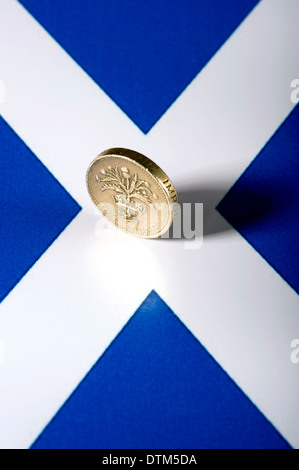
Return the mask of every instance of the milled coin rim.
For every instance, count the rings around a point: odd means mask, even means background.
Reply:
[[[111,225],[125,233],[140,238],[144,238],[148,239],[153,238],[158,238],[170,228],[173,222],[173,210],[171,210],[171,205],[178,201],[177,193],[172,182],[165,172],[154,162],[144,155],[136,151],[124,148],[110,148],[100,153],[90,164],[86,173],[86,183],[90,198],[99,211]],[[164,195],[168,205],[168,220],[163,228],[157,233],[153,235],[141,235],[126,230],[114,224],[108,219],[102,213],[97,206],[93,193],[89,185],[89,173],[94,164],[105,157],[120,157],[132,162],[132,161],[139,166],[153,178],[156,180]]]

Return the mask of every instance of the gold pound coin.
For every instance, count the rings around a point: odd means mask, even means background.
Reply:
[[[144,238],[155,238],[160,236],[169,229],[173,222],[174,206],[178,199],[176,191],[168,176],[151,160],[138,152],[121,148],[113,148],[102,152],[90,165],[87,171],[86,179],[88,191],[93,202],[103,215],[118,228],[132,235]]]

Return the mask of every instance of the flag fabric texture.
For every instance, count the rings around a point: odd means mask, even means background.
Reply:
[[[299,364],[291,360],[293,340],[299,337],[298,290],[298,215],[299,108],[291,97],[293,80],[299,77],[298,0],[190,0],[160,1],[83,0],[2,0],[0,7],[0,333],[0,448],[127,448],[131,449],[282,448],[299,447]],[[102,151],[112,147],[128,147],[145,154],[158,163],[175,182],[181,202],[203,202],[203,243],[183,239],[143,240],[119,233],[108,225],[94,209],[85,188],[85,173],[90,161]]]

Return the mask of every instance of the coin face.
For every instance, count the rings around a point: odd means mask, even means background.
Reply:
[[[150,159],[139,153],[128,149],[116,148],[104,151],[92,162],[87,171],[86,181],[88,190],[92,200],[103,215],[118,228],[130,234],[144,238],[154,238],[158,237],[168,230],[173,220],[173,206],[177,201],[177,194],[172,183],[165,173]]]

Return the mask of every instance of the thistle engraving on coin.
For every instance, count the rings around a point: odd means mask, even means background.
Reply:
[[[96,157],[88,168],[86,178],[87,188],[92,200],[101,213],[116,227],[129,234],[144,238],[155,238],[166,232],[173,222],[173,205],[177,200],[177,195],[173,185],[165,173],[154,162],[138,152],[121,148],[107,149]]]
[[[151,189],[148,181],[140,180],[137,173],[132,176],[126,166],[121,168],[108,166],[107,168],[100,171],[101,176],[97,175],[95,176],[97,183],[104,183],[101,187],[101,192],[109,190],[114,192],[114,199],[119,211],[119,215],[124,219],[128,221],[138,219],[146,210],[145,204],[153,204],[158,197]]]

